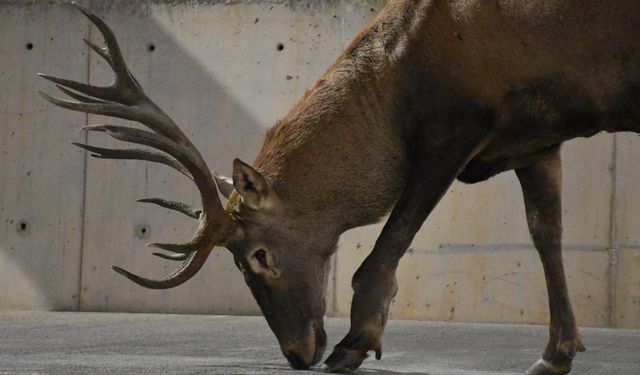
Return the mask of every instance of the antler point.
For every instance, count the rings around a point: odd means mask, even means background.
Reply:
[[[100,124],[96,125],[90,125],[84,126],[80,129],[82,130],[87,131],[93,131],[106,132],[106,125],[103,125]]]
[[[89,13],[88,9],[83,6],[79,4],[75,1],[71,1],[71,5],[75,7],[85,14]]]
[[[43,91],[39,89],[36,89],[36,92],[46,100],[49,102],[55,102],[55,98],[54,98],[48,94]]]

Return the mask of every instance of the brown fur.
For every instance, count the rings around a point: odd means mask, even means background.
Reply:
[[[374,222],[395,208],[371,255],[355,275],[351,330],[327,361],[330,370],[342,371],[357,368],[368,350],[379,350],[389,302],[395,293],[395,267],[418,228],[454,178],[477,183],[505,170],[517,169],[526,194],[531,233],[544,262],[554,264],[545,269],[550,285],[552,331],[565,329],[563,335],[553,334],[542,363],[531,368],[530,374],[568,373],[574,353],[582,347],[566,292],[560,253],[559,185],[554,185],[559,171],[558,146],[567,139],[608,131],[640,130],[640,3],[634,0],[587,2],[575,0],[490,1],[486,0],[395,0],[358,36],[339,59],[285,118],[269,131],[254,166],[270,185],[270,208],[256,211],[242,206],[242,190],[232,197],[241,232],[229,245],[293,367],[306,367],[320,358],[313,344],[303,323],[294,335],[284,335],[288,323],[313,320],[316,328],[325,307],[319,296],[325,290],[327,257],[334,251],[338,236],[347,229]],[[278,269],[278,278],[258,278],[250,272],[253,250],[268,242],[266,250]],[[296,303],[306,306],[291,312],[294,283],[306,282],[305,293],[297,295]],[[283,287],[270,295],[255,290],[276,285]],[[537,241],[542,232],[554,234],[554,242]]]
[[[633,62],[640,60],[640,27],[630,14],[640,14],[640,6],[634,1],[585,4],[579,1],[531,1],[527,2],[497,1],[393,1],[373,23],[354,40],[337,62],[293,110],[268,133],[255,165],[298,203],[313,204],[310,208],[326,207],[328,201],[344,198],[336,207],[356,217],[375,217],[387,212],[399,194],[407,169],[411,132],[425,120],[422,112],[442,101],[431,90],[448,97],[452,95],[465,97],[496,112],[498,130],[492,141],[473,162],[495,163],[529,155],[576,136],[592,135],[604,127],[600,120],[617,104],[618,95],[639,75]],[[499,171],[511,169],[518,163],[510,162]],[[576,115],[582,123],[561,116]],[[352,147],[345,147],[338,140],[347,140]],[[531,128],[533,121],[547,124]],[[371,220],[356,220],[361,225]],[[452,87],[432,87],[440,84]]]

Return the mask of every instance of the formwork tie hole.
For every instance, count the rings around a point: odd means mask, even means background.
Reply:
[[[16,226],[16,230],[19,235],[23,236],[27,236],[30,234],[31,230],[31,226],[29,222],[25,220],[22,220],[17,222]]]
[[[136,238],[143,239],[148,239],[150,236],[150,231],[149,227],[145,224],[141,224],[137,226],[136,227],[134,231],[134,235]]]

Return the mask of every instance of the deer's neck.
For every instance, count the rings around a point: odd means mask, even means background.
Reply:
[[[413,51],[418,39],[415,34],[422,31],[424,11],[416,6],[426,2],[412,1],[391,2],[377,19],[356,39],[335,64],[287,116],[268,132],[255,166],[271,180],[286,201],[302,212],[308,212],[334,225],[342,230],[376,221],[389,211],[401,193],[407,175],[410,132],[420,116],[415,110],[415,101],[422,100],[422,92],[410,84],[423,70],[420,54]],[[400,12],[396,7],[404,7]]]

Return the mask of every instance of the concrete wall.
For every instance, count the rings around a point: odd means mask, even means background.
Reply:
[[[106,120],[73,113],[48,105],[34,94],[36,87],[55,90],[34,75],[39,71],[95,83],[109,83],[110,74],[103,61],[88,52],[81,39],[101,40],[81,15],[60,1],[0,1],[0,185],[0,283],[0,309],[43,309],[253,314],[259,311],[226,249],[216,249],[200,274],[184,285],[169,291],[152,291],[140,288],[111,271],[112,263],[152,277],[167,274],[175,264],[154,258],[143,245],[151,239],[162,242],[188,239],[194,229],[194,222],[159,208],[133,203],[137,197],[154,196],[197,202],[197,194],[190,184],[168,168],[141,162],[95,160],[68,143],[87,140],[79,127]],[[212,169],[229,174],[233,156],[250,161],[256,156],[264,131],[288,110],[326,69],[361,28],[376,14],[385,1],[193,1],[174,6],[170,1],[125,2],[115,1],[85,2],[114,28],[130,67],[149,95],[179,123],[200,149]],[[400,267],[400,291],[393,304],[393,318],[472,321],[545,323],[548,317],[542,268],[527,234],[520,189],[512,172],[478,185],[454,184],[416,238]],[[640,176],[634,167],[640,160],[640,145],[634,135],[599,135],[591,139],[571,141],[564,148],[565,255],[572,298],[578,320],[582,325],[640,327],[640,237],[636,235],[640,210],[636,198]],[[350,276],[372,247],[381,226],[370,226],[345,233],[334,261],[329,291],[330,314],[347,316],[351,297]],[[99,145],[115,145],[114,141],[92,133],[87,141]]]

